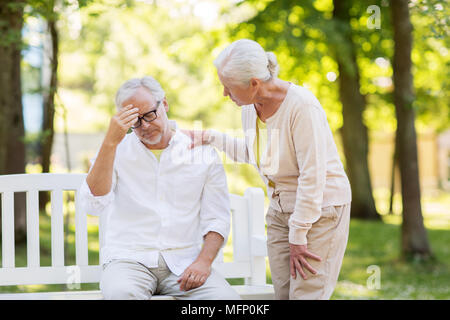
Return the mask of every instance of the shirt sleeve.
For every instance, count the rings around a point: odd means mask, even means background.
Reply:
[[[209,140],[208,142],[219,150],[225,152],[228,157],[232,159],[236,162],[245,163],[249,163],[249,158],[248,149],[245,142],[245,139],[233,137],[227,134],[211,129],[209,132]]]
[[[325,113],[321,107],[312,104],[301,109],[294,117],[292,125],[292,134],[299,170],[298,185],[296,195],[296,201],[294,211],[289,220],[289,242],[293,244],[302,245],[307,244],[307,234],[313,223],[317,221],[321,215],[321,210],[326,179],[326,145],[327,122]]]
[[[206,180],[203,190],[201,202],[200,217],[200,224],[202,236],[205,236],[208,232],[213,231],[219,233],[224,239],[222,246],[223,248],[227,242],[230,229],[230,215],[231,211],[229,195],[225,171],[217,151],[212,148],[210,149],[213,154],[212,158],[213,160],[208,170],[208,174]]]
[[[117,182],[117,175],[115,170],[113,168],[112,184],[111,189],[106,195],[100,196],[94,196],[91,191],[85,179],[79,189],[79,194],[81,206],[84,212],[91,215],[98,216],[114,201],[114,190],[116,186]],[[92,168],[96,158],[92,158],[91,161],[91,166],[89,172]]]

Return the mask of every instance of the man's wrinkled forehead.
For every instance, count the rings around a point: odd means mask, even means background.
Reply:
[[[126,106],[131,104],[135,107],[139,108],[140,109],[154,109],[156,106],[156,100],[155,98],[150,91],[142,87],[138,88],[136,91],[123,101],[122,106],[122,108]]]

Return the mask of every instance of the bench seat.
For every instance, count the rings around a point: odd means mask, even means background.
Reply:
[[[0,300],[102,300],[103,298],[100,290],[90,290],[88,291],[74,291],[52,292],[22,293],[0,294]],[[240,295],[243,300],[273,300],[273,286],[271,285],[252,286],[246,285],[233,285],[232,288]],[[159,295],[154,295],[151,300],[175,300],[175,298],[171,296]]]

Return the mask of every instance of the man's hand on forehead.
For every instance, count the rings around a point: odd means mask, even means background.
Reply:
[[[111,119],[110,125],[105,138],[105,141],[114,145],[119,144],[125,136],[128,131],[137,120],[138,119],[139,109],[135,107],[131,104],[130,104],[119,110]]]

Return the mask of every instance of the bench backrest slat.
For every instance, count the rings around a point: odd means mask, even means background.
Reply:
[[[52,267],[59,267],[64,266],[64,232],[63,201],[63,197],[62,190],[58,189],[51,191],[51,245]]]
[[[14,227],[14,192],[3,192],[2,195],[2,268],[15,268],[15,250]]]
[[[88,266],[88,245],[87,222],[87,216],[81,209],[78,191],[76,191],[75,194],[75,230],[76,252],[76,264],[79,266]]]
[[[265,238],[264,207],[264,193],[262,189],[258,188],[249,188],[245,191],[244,196],[247,200],[249,218],[248,222],[250,231],[250,238],[249,236],[251,257],[252,277],[245,279],[245,285],[261,285],[266,283],[266,269],[265,258],[267,255],[267,251]]]
[[[233,247],[233,257],[234,261],[239,262],[245,261],[250,262],[249,230],[248,215],[247,203],[246,199],[242,197],[234,195],[230,195],[231,208],[232,212],[232,219],[231,223]]]
[[[30,190],[26,192],[26,214],[27,236],[27,263],[28,267],[40,267],[40,254],[39,231],[39,194],[38,190]]]

